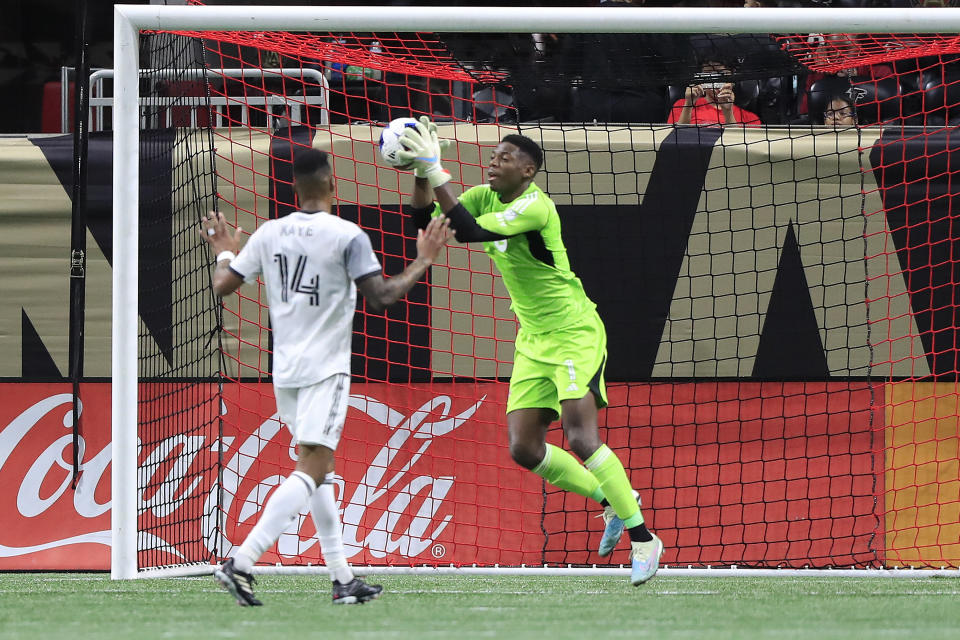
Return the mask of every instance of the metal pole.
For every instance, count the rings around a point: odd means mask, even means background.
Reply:
[[[83,375],[84,350],[86,237],[87,215],[86,201],[87,191],[87,163],[89,131],[88,121],[89,85],[89,68],[87,38],[87,0],[80,0],[77,4],[76,45],[76,75],[74,109],[72,202],[69,307],[69,375],[72,387],[73,449],[73,472],[72,487],[76,489],[80,473],[80,450],[81,424],[80,380]]]
[[[111,577],[115,579],[129,579],[137,576],[137,423],[138,248],[139,122],[138,92],[139,34],[137,27],[124,15],[123,7],[117,6],[114,12],[114,44],[115,66],[113,123],[114,137],[113,178],[113,209],[112,390],[112,526]]]
[[[70,67],[61,67],[61,85],[60,89],[61,97],[61,133],[69,133],[69,118],[68,114],[69,104],[69,95]]]

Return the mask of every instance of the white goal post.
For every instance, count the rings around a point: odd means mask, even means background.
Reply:
[[[953,9],[787,9],[615,8],[602,10],[579,8],[474,7],[470,8],[400,7],[295,7],[115,5],[114,18],[114,93],[112,371],[112,530],[111,575],[114,579],[137,578],[137,420],[138,280],[139,90],[139,43],[141,30],[436,32],[657,33],[780,33],[833,32],[856,33],[960,33],[960,11]],[[856,574],[917,576],[910,570],[873,572],[858,570]],[[762,575],[802,575],[807,572],[767,570]],[[956,571],[922,571],[923,575],[957,575]],[[840,571],[824,571],[829,575],[840,575]],[[443,572],[431,567],[426,573]]]

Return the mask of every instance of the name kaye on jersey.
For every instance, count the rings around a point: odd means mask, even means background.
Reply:
[[[314,227],[303,227],[291,225],[288,225],[281,227],[281,236],[314,237]]]

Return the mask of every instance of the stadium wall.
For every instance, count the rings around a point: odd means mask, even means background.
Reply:
[[[949,219],[949,201],[929,194],[951,194],[950,174],[935,165],[950,160],[950,139],[922,138],[914,143],[882,131],[716,130],[671,128],[569,129],[536,129],[547,153],[543,186],[559,204],[572,265],[599,306],[610,332],[613,409],[605,413],[606,426],[631,425],[627,441],[610,443],[624,453],[638,485],[653,489],[653,507],[669,506],[674,521],[654,521],[658,530],[685,528],[684,518],[708,512],[717,524],[702,531],[700,543],[721,545],[739,559],[751,557],[751,545],[791,544],[792,532],[751,527],[752,515],[733,503],[783,510],[792,526],[849,531],[847,549],[830,549],[830,556],[855,560],[878,551],[887,566],[960,557],[960,547],[947,541],[960,512],[957,482],[957,396],[955,380],[899,381],[947,372],[931,336],[956,331],[939,316],[916,312],[928,287],[952,296],[953,282],[928,279],[923,289],[899,268],[930,243],[930,233],[897,239],[888,226],[917,226],[919,213],[901,184],[921,184],[925,220]],[[13,520],[0,539],[0,569],[106,568],[109,558],[109,386],[92,381],[83,385],[85,464],[76,492],[69,489],[69,386],[63,383],[67,359],[70,138],[58,136],[0,139],[0,280],[6,304],[0,310],[0,446],[0,480],[11,489],[0,498]],[[445,512],[442,499],[423,531],[398,530],[402,543],[357,538],[355,562],[406,562],[429,555],[443,562],[483,562],[482,550],[499,546],[518,563],[547,561],[562,536],[545,539],[539,524],[512,520],[510,509],[484,510],[484,463],[498,470],[494,490],[516,487],[515,501],[543,495],[506,457],[505,433],[469,433],[469,419],[459,432],[434,438],[429,469],[444,469],[459,438],[476,444],[475,465],[420,478],[423,490],[468,492],[479,507],[471,513]],[[454,246],[430,277],[462,292],[456,296],[437,286],[420,348],[434,370],[453,376],[500,377],[509,375],[515,327],[500,280],[478,252]],[[90,379],[110,375],[110,138],[94,135],[91,144],[85,373]],[[312,143],[334,152],[344,215],[376,217],[397,229],[374,236],[375,246],[401,242],[402,218],[379,214],[396,209],[408,177],[375,167],[370,127],[332,127]],[[271,214],[272,201],[260,196],[276,188],[277,139],[257,133],[241,141],[218,139],[218,161],[244,157],[231,182],[220,182],[245,229]],[[817,321],[810,329],[826,348],[824,362],[759,348],[772,304],[792,298]],[[702,430],[763,443],[750,430],[771,429],[807,441],[795,467],[769,478],[762,460],[787,453],[745,449],[737,460],[695,446]],[[504,132],[498,127],[456,125],[463,183],[481,182],[484,148]],[[355,406],[347,430],[360,461],[395,433]],[[444,396],[443,383],[435,381],[411,398],[393,398],[389,384],[356,384],[354,394],[408,409]],[[838,497],[871,502],[868,519],[816,512],[817,495]],[[505,385],[477,383],[477,413],[504,406]],[[267,447],[289,459],[285,431],[247,422],[254,414],[240,411],[243,430],[273,429]],[[684,489],[705,467],[727,494],[711,497]],[[787,405],[791,394],[822,406],[813,421]],[[751,284],[737,278],[741,253],[751,254]],[[884,300],[884,313],[867,320],[866,298]],[[369,470],[343,469],[347,492]],[[867,326],[882,349],[871,368]],[[240,337],[258,343],[252,323],[240,323]],[[382,506],[365,505],[360,520],[382,516]],[[831,460],[831,442],[843,441],[847,456]],[[176,454],[175,440],[162,452],[142,452],[141,458]],[[657,443],[665,429],[684,447]],[[804,512],[790,512],[802,486]],[[374,380],[395,375],[364,368]],[[174,225],[195,224],[186,211]],[[721,229],[728,245],[709,241]],[[253,395],[271,400],[268,384]],[[678,440],[677,423],[691,432]],[[448,406],[451,416],[471,407]],[[206,491],[204,483],[183,490]]]
[[[927,236],[915,234],[893,249],[885,246],[891,235],[884,215],[862,215],[883,210],[888,189],[875,176],[928,189],[927,193],[951,193],[950,173],[938,167],[933,143],[952,151],[949,139],[920,138],[911,143],[881,145],[881,131],[724,130],[662,128],[566,129],[536,129],[547,153],[541,184],[555,200],[564,218],[564,238],[574,267],[605,320],[613,345],[607,379],[626,381],[696,377],[773,377],[922,376],[930,373],[933,356],[922,337],[951,327],[917,326],[905,275],[890,260],[895,251],[923,250]],[[0,139],[0,211],[5,229],[0,244],[0,277],[7,302],[0,310],[0,378],[60,379],[67,370],[68,280],[64,277],[69,250],[71,141],[66,135]],[[427,351],[432,371],[454,376],[508,377],[515,324],[502,283],[482,253],[454,245],[430,277],[449,286],[434,288],[430,327],[413,345]],[[372,233],[375,246],[395,255],[413,255],[411,229],[396,212],[410,176],[374,166],[373,128],[343,125],[318,133],[312,144],[334,151],[341,215],[384,228]],[[112,235],[110,189],[112,159],[110,134],[91,137],[85,375],[109,376]],[[277,211],[266,195],[290,190],[277,178],[287,140],[255,132],[241,140],[217,138],[217,161],[232,171],[218,181],[225,215],[248,230]],[[765,356],[758,348],[772,300],[797,294],[814,319],[815,340],[826,347],[826,364]],[[458,126],[442,133],[459,139],[453,177],[468,185],[481,182],[486,150],[505,131],[497,126]],[[870,330],[883,337],[884,354],[869,368],[865,298],[884,300],[883,318],[874,313]],[[267,337],[256,322],[244,323],[228,316],[232,335],[265,348]],[[142,272],[140,289],[171,297],[169,273]],[[883,171],[872,171],[868,161],[882,153],[905,156],[898,173],[888,160]],[[194,211],[177,211],[171,233],[194,226]],[[234,377],[259,368],[240,353]],[[924,196],[917,203],[947,211],[951,204]],[[776,291],[778,276],[784,286],[799,283],[806,291]],[[911,150],[929,166],[921,167],[906,156]],[[171,302],[171,314],[190,313]],[[941,294],[952,300],[952,286]]]

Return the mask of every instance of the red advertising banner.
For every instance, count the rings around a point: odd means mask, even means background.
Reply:
[[[86,384],[82,389],[84,431],[80,447],[84,468],[75,491],[71,489],[73,464],[72,401],[69,384],[10,384],[0,384],[0,488],[0,511],[3,515],[3,524],[0,528],[0,569],[108,569],[110,556],[110,384]]]
[[[883,422],[869,383],[698,383],[610,385],[611,406],[601,414],[601,434],[622,459],[643,499],[645,516],[666,544],[665,564],[858,565],[877,561],[883,535],[883,443],[876,437]],[[602,529],[597,506],[586,499],[549,487],[510,460],[504,414],[507,386],[503,383],[402,385],[353,384],[347,421],[338,451],[335,484],[347,557],[355,564],[503,565],[604,562],[593,551]],[[278,421],[271,384],[227,384],[220,404],[213,385],[141,384],[141,397],[159,399],[141,406],[138,504],[141,565],[157,566],[229,556],[253,526],[271,491],[295,468],[296,452],[287,429]],[[0,513],[0,569],[109,569],[110,521],[110,385],[82,384],[83,416],[79,455],[82,465],[75,491],[72,487],[73,438],[69,384],[6,383],[0,391]],[[323,563],[311,518],[304,511],[262,561],[295,565]],[[613,563],[626,562],[625,545],[612,558]],[[563,433],[554,427],[549,440],[559,444]]]
[[[516,564],[538,562],[542,556],[542,488],[540,479],[516,466],[509,458],[503,415],[506,384],[471,385],[469,398],[455,396],[456,385],[429,385],[422,389],[381,384],[354,384],[343,438],[337,452],[336,493],[340,507],[348,559],[355,564],[500,563]],[[0,384],[0,484],[11,489],[0,493],[0,507],[7,516],[0,532],[0,569],[109,569],[110,519],[110,397],[108,384],[83,384],[83,432],[80,441],[81,471],[76,491],[71,490],[73,448],[71,403],[68,384]],[[222,550],[226,554],[246,536],[271,491],[294,469],[295,453],[288,430],[277,420],[271,385],[225,385],[222,439],[171,432],[140,447],[140,475],[147,478],[145,490],[139,491],[141,545],[153,547],[155,564],[170,564]],[[292,564],[322,563],[311,519],[305,511],[262,561]],[[200,452],[221,447],[224,472],[200,472]],[[165,389],[167,400],[177,392]]]
[[[543,537],[540,527],[543,499],[541,479],[518,467],[509,457],[503,408],[506,400],[506,384],[470,385],[436,384],[420,387],[383,384],[352,384],[347,421],[338,450],[335,493],[340,505],[347,559],[357,564],[539,563]],[[236,424],[225,420],[226,452],[222,509],[227,518],[221,549],[238,545],[253,526],[265,495],[293,470],[294,453],[289,432],[277,422],[270,386],[261,385],[262,397],[236,384],[225,388],[226,415],[241,418]],[[305,511],[262,561],[300,564],[322,562],[312,520]],[[255,425],[242,417],[259,415],[268,417]]]

